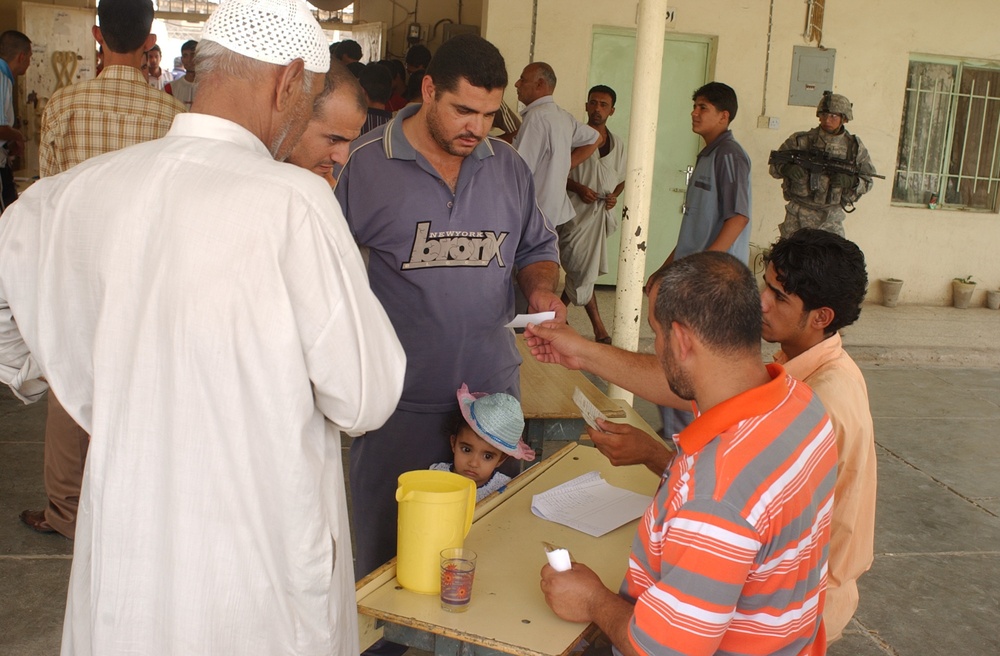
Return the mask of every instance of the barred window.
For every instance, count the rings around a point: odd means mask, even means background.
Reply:
[[[894,204],[928,206],[934,204],[944,208],[997,212],[1000,184],[1000,63],[964,60],[914,58],[910,60],[892,200]]]

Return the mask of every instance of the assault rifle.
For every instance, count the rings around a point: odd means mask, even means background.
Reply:
[[[869,179],[874,178],[885,179],[885,177],[867,169],[860,167],[852,161],[832,157],[821,151],[805,150],[789,150],[772,150],[767,164],[781,167],[788,164],[796,165],[806,170],[810,176],[810,189],[815,192],[819,187],[819,177],[823,174],[829,175],[844,174],[855,177]],[[847,202],[842,202],[845,211],[849,213],[853,211],[853,203]]]

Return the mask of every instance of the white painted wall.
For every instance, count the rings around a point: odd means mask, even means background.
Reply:
[[[858,209],[846,222],[847,235],[865,250],[871,282],[870,300],[880,300],[877,279],[890,276],[905,279],[901,303],[940,305],[951,303],[951,278],[972,274],[980,284],[972,303],[982,305],[986,288],[1000,288],[1000,214],[891,207],[890,203],[909,54],[920,53],[1000,60],[1000,46],[995,27],[1000,21],[1000,1],[972,0],[949,4],[926,0],[827,0],[823,45],[837,50],[834,90],[853,100],[855,119],[848,127],[865,142],[880,173],[888,177],[858,202]],[[802,38],[806,7],[802,0],[775,0],[766,114],[780,118],[779,130],[758,129],[755,123],[763,102],[769,2],[765,0],[670,0],[677,16],[672,31],[718,37],[715,78],[736,88],[741,107],[732,129],[754,162],[754,242],[764,244],[775,240],[784,214],[779,182],[767,175],[766,158],[791,132],[816,125],[814,109],[786,105],[794,45],[807,45]],[[534,58],[552,64],[559,77],[555,101],[583,119],[581,107],[587,87],[591,35],[594,25],[635,27],[636,1],[599,2],[574,0],[540,0]],[[483,0],[484,34],[502,50],[513,82],[528,61],[532,0]],[[506,99],[516,99],[510,86]],[[677,89],[677,93],[690,94],[692,89]]]

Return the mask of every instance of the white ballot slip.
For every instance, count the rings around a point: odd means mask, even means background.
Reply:
[[[513,328],[522,328],[526,327],[528,323],[539,324],[548,321],[554,320],[555,316],[555,311],[548,311],[532,314],[518,314],[504,327]]]
[[[546,551],[546,555],[550,566],[558,572],[563,572],[572,569],[572,561],[568,550],[560,548],[559,549],[549,550]]]
[[[578,530],[594,537],[599,537],[635,519],[641,517],[651,502],[652,497],[611,486],[595,470],[541,493],[533,496],[531,510],[536,516]]]
[[[583,418],[590,427],[596,430],[600,430],[595,420],[599,418],[605,421],[608,421],[606,416],[585,396],[580,388],[576,386],[573,396],[573,400],[580,410]]]

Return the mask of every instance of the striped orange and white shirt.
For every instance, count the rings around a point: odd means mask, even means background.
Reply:
[[[629,630],[631,642],[640,654],[674,655],[729,654],[825,654],[826,642],[821,619],[827,575],[827,557],[837,458],[833,428],[819,400],[806,385],[787,376],[780,365],[768,365],[772,381],[712,407],[675,438],[679,451],[665,473],[656,497],[640,522],[621,595],[636,602]]]
[[[185,111],[184,105],[168,94],[149,85],[141,71],[132,67],[117,65],[106,67],[97,78],[58,89],[46,105],[42,116],[39,152],[39,170],[41,178],[56,175],[92,157],[164,136],[171,126],[174,116]]]

